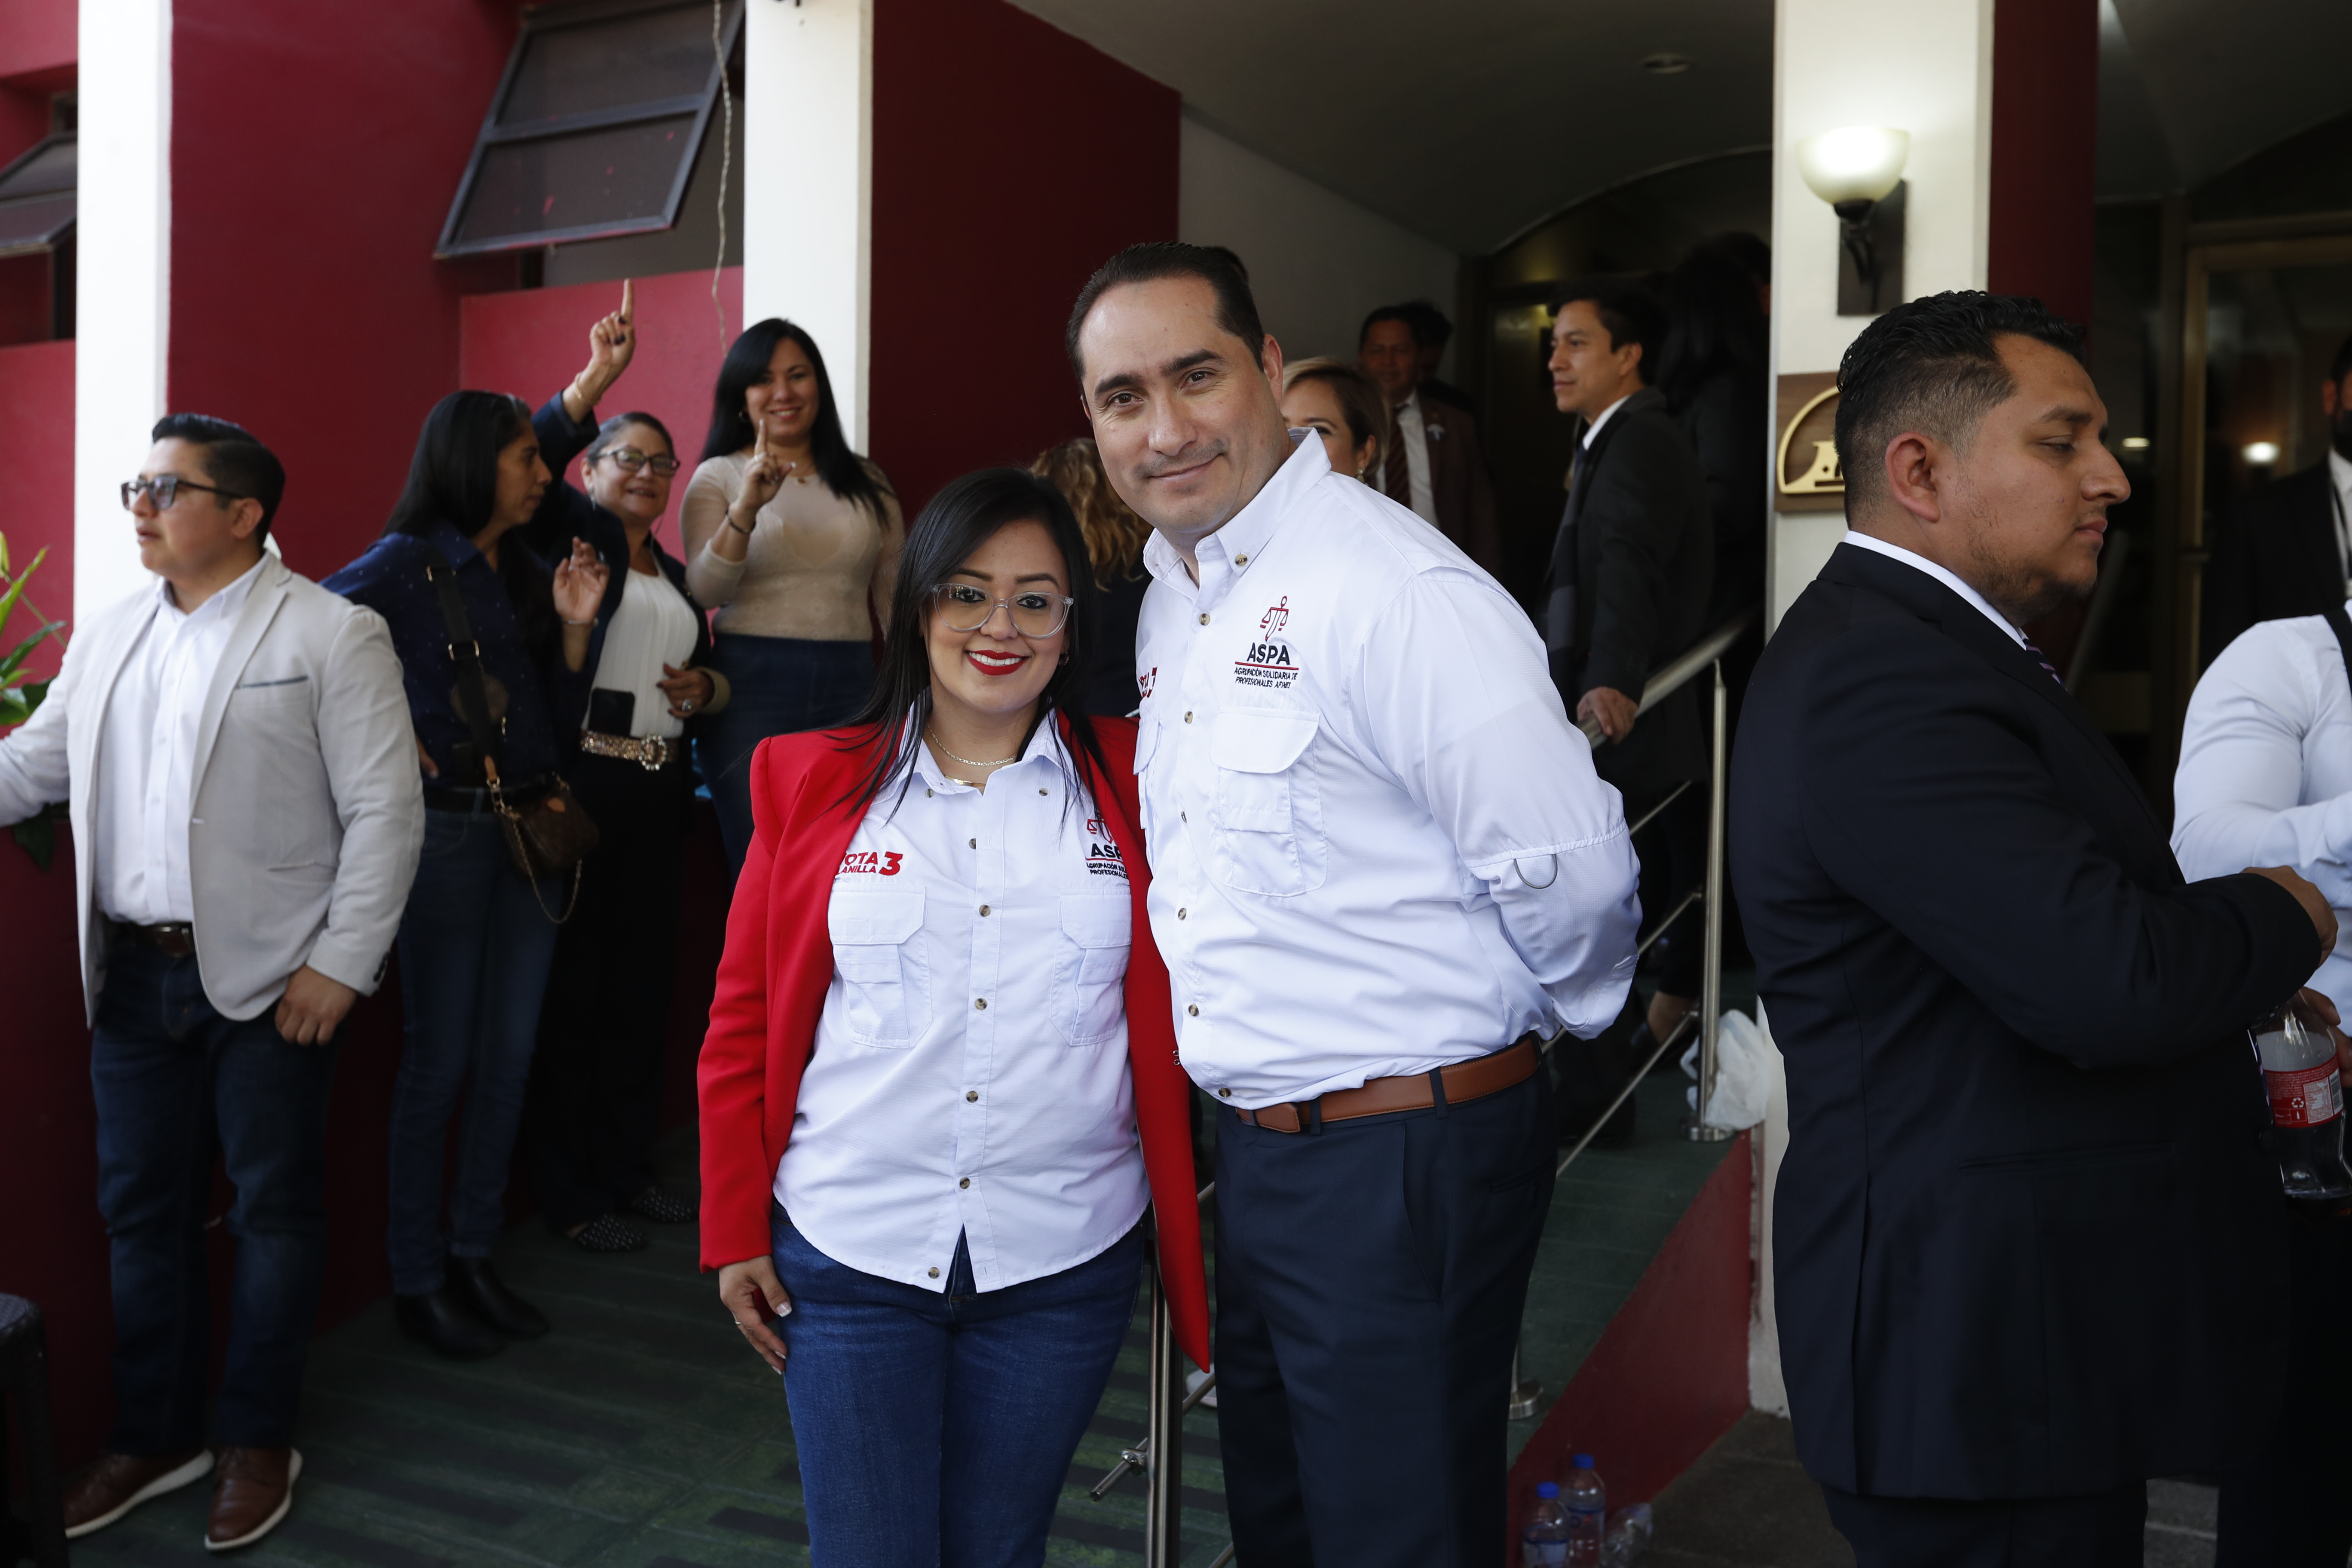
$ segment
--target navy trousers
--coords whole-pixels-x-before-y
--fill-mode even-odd
[[[2352,1321],[2352,1223],[2295,1215],[2289,1228],[2290,1290],[2286,1384],[2279,1418],[2263,1452],[2224,1474],[2220,1491],[2217,1568],[2342,1568],[2352,1542],[2352,1344],[2347,1344],[2346,1326]]]
[[[1832,1522],[1855,1551],[1858,1568],[2139,1568],[2144,1562],[2147,1483],[2136,1482],[2110,1491],[2084,1495],[2011,1500],[1955,1500],[1859,1496],[1825,1486],[1822,1488]]]
[[[1506,1411],[1508,1374],[1533,1259],[1554,1185],[1556,1127],[1549,1074],[1539,1071],[1521,1085],[1459,1105],[1338,1121],[1290,1134],[1243,1124],[1228,1110],[1218,1114],[1215,1165],[1216,1363],[1225,1497],[1239,1563],[1246,1568],[1488,1568],[1503,1560],[1506,1538]]]
[[[173,957],[135,941],[115,941],[93,1031],[91,1075],[98,1115],[99,1205],[110,1236],[116,1415],[107,1451],[142,1457],[167,1455],[203,1443],[212,1301],[205,1236],[215,1152],[236,1193],[225,1221],[236,1242],[226,1369],[211,1430],[222,1445],[274,1447],[289,1444],[327,1253],[322,1150],[336,1046],[292,1046],[276,1031],[273,1005],[252,1020],[227,1020],[205,998],[195,957]]]

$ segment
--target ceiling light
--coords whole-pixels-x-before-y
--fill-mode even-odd
[[[2271,441],[2256,441],[2247,445],[2242,450],[2242,456],[2249,465],[2258,467],[2269,466],[2276,461],[2280,454],[2280,447]]]
[[[2124,448],[2131,450],[2140,450],[2148,448],[2152,445],[2150,438],[2143,436],[2125,437],[2120,444]]]
[[[1873,315],[1899,300],[1903,226],[1901,184],[1910,140],[1908,132],[1892,127],[1848,126],[1799,140],[1792,149],[1798,170],[1808,188],[1834,209],[1840,221],[1843,249],[1838,290],[1838,312],[1842,315]],[[1881,289],[1882,279],[1894,283],[1891,290]]]
[[[1641,63],[1643,69],[1654,75],[1669,75],[1681,74],[1690,69],[1692,63],[1688,57],[1670,52],[1661,52],[1646,57]]]

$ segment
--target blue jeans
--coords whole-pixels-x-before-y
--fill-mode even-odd
[[[774,736],[845,723],[867,699],[876,676],[868,644],[862,641],[821,641],[723,633],[714,639],[710,665],[727,677],[731,688],[728,706],[699,722],[696,742],[697,763],[713,801],[732,873],[740,871],[754,830],[749,795],[751,755],[761,741]]]
[[[503,1196],[558,928],[544,910],[562,913],[571,879],[550,879],[537,889],[513,867],[495,816],[427,810],[425,845],[397,937],[405,1012],[404,1042],[390,1111],[388,1252],[397,1294],[425,1295],[443,1287],[442,1179],[450,1124],[463,1089],[466,1100],[455,1183],[448,1196],[447,1255],[489,1258],[503,1223]]]
[[[879,1279],[835,1261],[813,1247],[779,1209],[772,1219],[773,1262],[793,1309],[779,1324],[789,1352],[785,1379],[814,1563],[832,1568],[1033,1568],[1042,1563],[1056,1500],[1079,1440],[1101,1397],[1135,1309],[1145,1240],[1140,1224],[1100,1256],[1060,1273],[986,1293],[975,1293],[967,1250],[961,1241],[944,1293]]]
[[[213,1429],[221,1445],[273,1447],[289,1444],[324,1266],[323,1140],[336,1047],[295,1047],[278,1034],[270,1009],[246,1022],[223,1018],[205,997],[195,957],[174,958],[142,942],[119,939],[112,944],[94,1030],[91,1075],[97,1111],[100,1208],[110,1235],[116,1415],[107,1451],[139,1456],[164,1455],[202,1444],[211,1331],[205,1227],[216,1146],[236,1194],[226,1221],[236,1240],[226,1366]]]

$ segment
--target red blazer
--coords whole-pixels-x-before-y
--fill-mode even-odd
[[[701,1143],[701,1258],[707,1269],[769,1254],[772,1184],[793,1126],[799,1081],[810,1056],[835,963],[826,916],[834,877],[866,810],[836,805],[864,775],[872,748],[851,745],[847,731],[776,736],[761,744],[752,757],[751,792],[756,830],[736,888],[698,1077]],[[1169,975],[1151,939],[1145,903],[1150,880],[1133,781],[1134,721],[1097,719],[1092,721],[1111,773],[1102,779],[1075,747],[1069,749],[1109,826],[1130,878],[1133,934],[1125,992],[1135,1108],[1157,1221],[1159,1262],[1179,1344],[1198,1365],[1209,1364],[1209,1332],[1190,1115],[1191,1082],[1177,1064]]]

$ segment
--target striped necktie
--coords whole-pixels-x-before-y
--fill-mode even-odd
[[[1402,424],[1391,416],[1391,437],[1383,466],[1383,489],[1391,498],[1408,507],[1412,505],[1409,461],[1404,449]]]
[[[2023,639],[2022,644],[2023,647],[2050,677],[2063,688],[2064,684],[2063,679],[2056,668],[2030,639]]]

